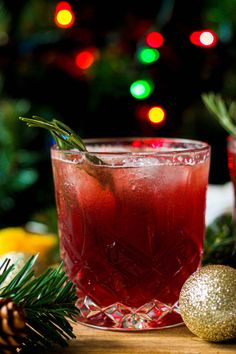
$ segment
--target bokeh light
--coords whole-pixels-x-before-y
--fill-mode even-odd
[[[95,57],[93,53],[91,51],[85,50],[80,52],[76,55],[75,60],[77,67],[84,70],[84,69],[88,69],[94,62],[95,61]]]
[[[148,112],[148,118],[150,122],[154,124],[158,124],[163,123],[166,117],[166,113],[164,109],[160,106],[154,106],[150,108]]]
[[[190,42],[195,45],[198,46],[206,48],[213,47],[217,43],[218,39],[216,33],[211,30],[205,30],[201,31],[198,31],[192,32],[189,38],[190,38]]]
[[[146,44],[151,47],[154,48],[158,48],[162,46],[164,42],[164,38],[161,33],[153,31],[154,32],[149,32],[146,37]]]
[[[160,54],[158,50],[156,49],[144,47],[138,51],[137,56],[139,61],[144,64],[150,64],[158,60],[160,56]]]
[[[201,45],[209,46],[213,44],[214,42],[214,37],[212,33],[207,31],[206,31],[202,33],[201,32],[200,38],[200,42],[203,44]]]
[[[59,2],[56,7],[55,16],[55,23],[58,27],[63,28],[69,28],[73,25],[75,21],[75,17],[74,12],[73,12],[69,3],[62,1],[64,2]]]
[[[60,12],[59,11],[64,9],[71,10],[71,6],[70,3],[69,3],[66,1],[61,1],[57,3],[56,6],[56,12]]]
[[[148,97],[152,92],[154,88],[154,85],[152,81],[146,80],[136,80],[138,81],[133,82],[130,87],[130,91],[132,96],[137,99],[144,99]]]

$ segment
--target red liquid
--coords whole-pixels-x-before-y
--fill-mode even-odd
[[[233,184],[235,204],[233,214],[234,227],[236,231],[236,140],[230,137],[228,139],[228,166],[231,180]]]
[[[155,299],[169,306],[173,306],[178,300],[180,290],[185,281],[200,265],[202,257],[205,226],[205,204],[209,167],[209,158],[203,163],[192,165],[156,165],[141,167],[119,167],[91,166],[88,162],[77,164],[53,158],[53,168],[58,215],[61,255],[70,278],[76,283],[79,298],[83,299],[87,296],[99,306],[103,308],[118,302],[130,308],[139,308]],[[160,325],[170,325],[180,321],[179,315],[174,314],[172,320],[165,319]],[[90,323],[102,325],[98,319],[93,320],[92,315]],[[55,150],[52,157],[58,154]],[[107,180],[103,184],[100,180]]]

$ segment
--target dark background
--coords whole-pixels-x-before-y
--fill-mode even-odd
[[[229,181],[226,145],[227,134],[208,113],[201,100],[201,93],[211,91],[221,93],[225,98],[235,99],[236,79],[235,67],[236,51],[236,3],[232,0],[201,1],[172,0],[154,1],[86,1],[68,0],[76,19],[73,26],[66,29],[57,27],[54,20],[55,10],[58,1],[40,0],[6,0],[0,2],[0,145],[0,227],[11,225],[22,225],[29,220],[34,219],[54,225],[54,195],[49,150],[51,142],[49,134],[39,130],[28,129],[17,119],[21,115],[30,116],[34,114],[50,119],[55,117],[63,121],[79,133],[82,138],[132,136],[168,136],[197,139],[207,141],[212,147],[212,158],[210,176],[210,183],[219,184]],[[160,59],[152,64],[144,65],[137,60],[137,51],[145,42],[145,35],[152,30],[161,32],[166,42],[159,49]],[[204,48],[193,45],[188,38],[194,30],[212,29],[217,34],[218,40],[213,48]],[[136,100],[130,93],[130,86],[132,82],[141,78],[147,78],[153,80],[155,88],[151,95],[143,100]],[[166,111],[166,119],[163,124],[153,125],[138,113],[144,107],[149,107],[160,104]],[[74,62],[76,54],[89,48],[96,54],[96,61],[86,70],[79,69]]]

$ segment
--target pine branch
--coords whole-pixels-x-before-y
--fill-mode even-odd
[[[208,264],[222,264],[231,266],[236,268],[236,260],[235,237],[233,225],[232,214],[227,212],[217,217],[211,224],[206,227],[206,232],[204,246],[204,252],[203,265]]]
[[[13,270],[14,269],[14,265],[13,264],[9,266],[10,260],[11,259],[5,259],[3,263],[1,264],[0,269],[0,287],[1,289],[1,285],[5,282],[9,275]]]
[[[236,102],[232,101],[227,105],[226,103],[221,96],[221,95],[210,92],[211,93],[203,93],[201,96],[204,104],[209,111],[216,119],[227,132],[235,138],[236,138],[236,122],[235,118],[236,112]]]
[[[57,269],[48,268],[43,274],[36,278],[32,269],[38,256],[32,256],[25,264],[22,268],[16,275],[7,285],[0,288],[0,298],[11,298],[13,302],[17,304],[25,312],[27,333],[22,345],[23,350],[30,350],[33,348],[47,348],[53,344],[58,344],[66,347],[68,339],[75,338],[72,327],[68,321],[69,319],[75,321],[78,311],[75,304],[77,298],[76,295],[75,285],[68,279],[63,270],[63,263],[60,264]],[[4,268],[0,276],[0,284],[4,286],[4,281],[14,269],[15,265],[9,265],[9,261],[5,261],[1,268]]]

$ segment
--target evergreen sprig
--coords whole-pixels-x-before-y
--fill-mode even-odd
[[[203,265],[210,264],[221,264],[228,265],[232,267],[236,268],[236,252],[235,237],[232,217],[232,213],[226,212],[216,218],[211,224],[206,227],[206,232],[204,246],[204,252]]]
[[[67,277],[63,269],[63,262],[55,269],[49,268],[39,276],[35,278],[33,267],[38,256],[32,256],[8,284],[4,286],[4,284],[15,268],[15,264],[10,264],[10,260],[5,260],[0,269],[0,298],[9,298],[25,311],[27,336],[25,338],[21,348],[22,352],[32,352],[32,348],[47,348],[55,344],[62,346],[66,346],[69,339],[74,338],[73,329],[68,320],[75,321],[78,311],[75,305],[77,299],[75,285]]]
[[[58,147],[61,149],[76,148],[81,151],[87,151],[85,145],[80,137],[69,127],[63,123],[55,119],[54,118],[51,122],[41,117],[37,116],[32,116],[32,118],[20,117],[18,118],[21,120],[26,123],[29,127],[40,127],[46,129],[50,131]]]
[[[224,264],[236,267],[236,259],[235,236],[233,225],[232,214],[224,214],[219,217],[210,225],[206,229],[204,256],[203,264],[213,263]],[[226,102],[220,94],[210,92],[201,94],[203,102],[209,111],[223,128],[234,138],[236,138],[236,101]]]
[[[209,111],[216,119],[227,132],[235,138],[236,138],[236,102],[232,101],[228,103],[224,100],[220,94],[216,94],[212,92],[208,93],[203,93],[201,96],[204,103],[206,107]]]
[[[55,141],[58,148],[63,150],[74,149],[84,152],[85,157],[88,161],[92,163],[82,167],[85,172],[96,179],[104,189],[105,189],[108,185],[111,191],[114,191],[114,183],[112,175],[106,169],[106,171],[94,168],[93,164],[94,165],[108,165],[104,161],[88,151],[83,141],[72,129],[62,122],[55,119],[48,121],[42,117],[36,116],[31,117],[33,118],[19,117],[19,119],[26,123],[30,127],[38,127],[43,128],[49,130],[53,137]]]
[[[32,118],[23,117],[19,117],[20,120],[24,122],[30,127],[38,127],[43,128],[49,130],[53,137],[55,141],[58,148],[67,150],[70,149],[76,149],[80,151],[85,152],[85,157],[92,163],[100,165],[104,165],[104,162],[96,156],[88,152],[86,147],[82,139],[68,126],[59,120],[53,119],[50,121],[38,116],[32,116]]]

